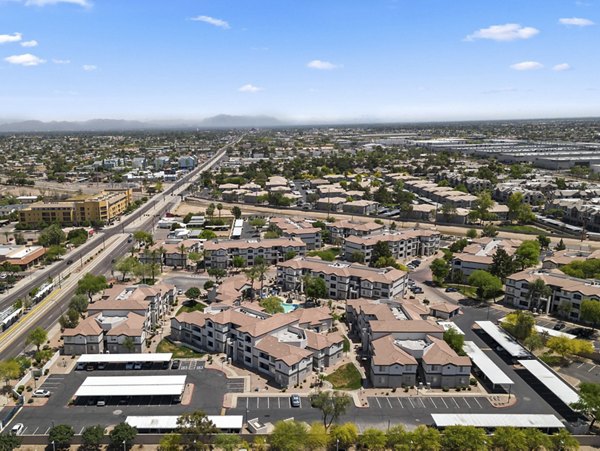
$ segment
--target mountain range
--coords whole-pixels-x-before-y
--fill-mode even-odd
[[[95,119],[84,121],[53,121],[47,122],[32,120],[0,123],[0,131],[5,133],[12,132],[18,133],[27,132],[90,132],[113,131],[135,131],[165,129],[223,128],[275,127],[285,125],[281,120],[268,116],[238,116],[221,114],[196,121],[189,120],[175,121],[144,121],[109,119]]]

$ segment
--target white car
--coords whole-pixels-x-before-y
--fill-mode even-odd
[[[23,430],[24,426],[22,423],[16,423],[11,429],[11,434],[14,435],[18,435]]]
[[[50,391],[42,389],[38,389],[34,391],[32,396],[35,397],[50,397],[51,393]]]

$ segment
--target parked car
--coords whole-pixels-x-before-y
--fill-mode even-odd
[[[106,363],[98,363],[97,369],[100,370],[104,370],[106,367]]]
[[[106,406],[106,401],[102,399],[97,401],[96,405],[102,407],[102,406]]]
[[[589,328],[581,327],[577,327],[567,331],[570,333],[577,336],[577,337],[587,339],[591,339],[594,335],[594,330]]]
[[[74,260],[70,259],[66,261],[66,265],[70,265],[74,262],[72,261]]]
[[[128,370],[132,370],[134,366],[134,363],[132,362],[128,362],[127,364],[126,362],[125,369]]]
[[[554,325],[553,329],[557,331],[561,330],[566,327],[566,324],[563,322],[559,322]]]
[[[290,398],[290,403],[291,407],[300,407],[301,405],[301,403],[300,398],[298,394],[293,394]]]
[[[24,430],[24,425],[21,423],[16,423],[11,429],[11,434],[13,435],[17,435],[22,432],[23,428]]]
[[[134,365],[133,369],[136,370],[141,370],[142,368],[142,363],[140,362],[136,362]]]
[[[34,391],[32,395],[34,397],[50,397],[51,393],[50,391],[43,389],[38,389]]]
[[[445,292],[458,292],[458,290],[456,288],[452,287],[447,287],[445,290]]]
[[[179,368],[180,364],[180,360],[173,360],[171,365],[171,369],[176,370]]]

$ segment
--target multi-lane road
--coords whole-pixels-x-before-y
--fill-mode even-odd
[[[34,321],[20,322],[11,327],[19,329],[10,331],[10,344],[4,343],[0,350],[0,359],[15,357],[26,348],[26,337],[32,329],[39,326],[48,329],[55,324],[63,313],[76,288],[74,281],[87,272],[94,274],[105,274],[110,272],[114,260],[120,258],[130,250],[132,244],[128,240],[128,235],[135,230],[151,230],[157,218],[171,210],[178,204],[180,195],[187,190],[190,184],[194,182],[201,173],[210,169],[224,157],[228,148],[239,142],[240,138],[223,146],[210,159],[176,182],[162,193],[155,196],[128,216],[122,217],[121,221],[115,225],[107,227],[100,232],[102,239],[91,240],[78,248],[76,253],[68,257],[73,261],[71,270],[64,261],[56,263],[32,277],[28,283],[17,288],[9,295],[0,300],[0,309],[10,306],[18,299],[27,296],[29,292],[49,279],[57,279],[59,275],[70,269],[69,283],[57,293],[53,294],[52,300],[43,305],[44,313]],[[92,263],[89,271],[78,271],[74,269],[93,251],[110,243],[114,243],[108,252],[100,252]],[[4,341],[8,339],[3,335],[0,340]]]

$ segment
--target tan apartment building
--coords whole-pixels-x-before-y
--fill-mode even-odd
[[[244,266],[253,266],[257,257],[261,257],[269,265],[285,261],[286,254],[293,252],[297,255],[305,256],[307,245],[303,241],[297,238],[276,238],[278,239],[234,240],[212,240],[204,243],[204,258],[206,269],[217,268],[225,269],[233,266],[233,259],[238,256],[244,259]]]

